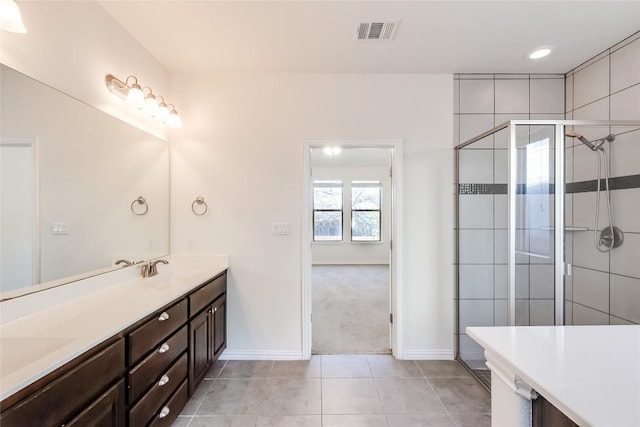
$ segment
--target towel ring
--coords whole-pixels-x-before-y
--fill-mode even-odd
[[[131,204],[131,211],[136,215],[141,216],[147,214],[147,213],[149,209],[148,205],[144,197],[143,196],[139,196],[138,198],[134,200]],[[134,205],[137,203],[139,205],[143,205],[144,207],[144,211],[138,212],[134,209]]]
[[[208,209],[208,205],[207,204],[202,196],[198,196],[193,202],[191,206],[193,213],[198,216],[202,216],[207,213]],[[204,210],[203,210],[199,213],[196,209],[196,205],[202,205],[204,206]]]

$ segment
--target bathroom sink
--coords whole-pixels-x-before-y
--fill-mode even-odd
[[[61,337],[0,337],[0,377],[3,377],[48,355],[52,352],[74,341],[77,338]]]

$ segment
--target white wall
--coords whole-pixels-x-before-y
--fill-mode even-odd
[[[391,212],[391,190],[389,172],[389,167],[312,167],[312,180],[339,180],[343,182],[344,193],[343,242],[314,242],[312,249],[312,264],[389,264],[389,244],[391,228],[390,216]],[[382,184],[381,215],[381,242],[351,242],[351,217],[350,213],[351,195],[351,182],[359,180],[378,181]]]
[[[453,202],[450,182],[453,172],[453,81],[451,75],[215,75],[175,74],[171,87],[186,123],[184,129],[172,131],[172,204],[171,235],[172,253],[225,253],[230,255],[228,352],[257,357],[300,357],[302,352],[301,331],[301,201],[304,140],[357,140],[404,139],[404,235],[399,237],[403,248],[404,312],[404,357],[451,356],[453,345]],[[191,211],[191,202],[201,194],[209,204],[209,214],[197,218]],[[290,235],[271,236],[272,222],[290,223]]]
[[[122,79],[132,74],[136,75],[142,84],[153,88],[155,94],[169,95],[170,74],[164,67],[117,23],[98,3],[91,1],[18,1],[28,33],[22,35],[0,31],[0,62],[110,114],[162,138],[167,138],[166,128],[136,109],[125,105],[123,101],[110,93],[105,86],[104,77],[108,72]]]

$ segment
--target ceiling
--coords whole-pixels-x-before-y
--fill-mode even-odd
[[[106,0],[99,2],[108,12],[170,71],[209,72],[374,73],[564,73],[623,39],[640,30],[640,0],[565,1],[376,1],[299,1],[211,1]],[[359,41],[355,39],[356,27],[362,20],[401,20],[395,38],[384,41]],[[534,62],[524,56],[538,46],[554,47],[551,56]]]

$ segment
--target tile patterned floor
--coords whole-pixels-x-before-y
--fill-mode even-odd
[[[490,395],[464,367],[455,361],[399,361],[388,355],[323,355],[314,357],[309,361],[219,361],[213,366],[176,421],[174,427],[228,426],[233,427],[275,426],[280,427],[367,427],[470,426],[477,427],[490,426]]]

